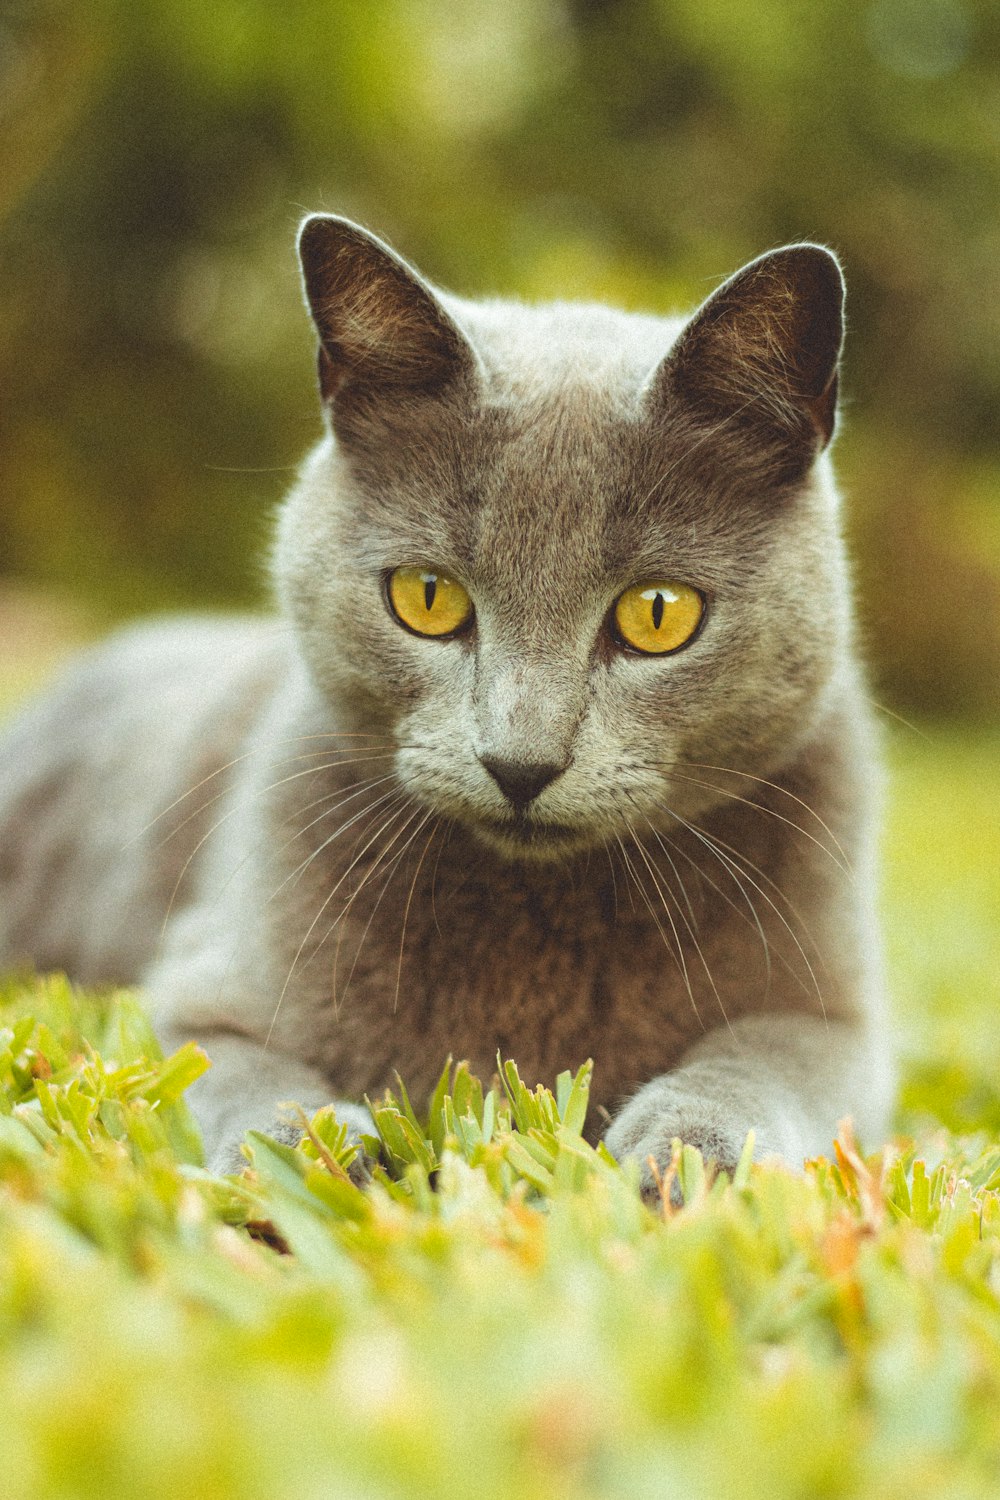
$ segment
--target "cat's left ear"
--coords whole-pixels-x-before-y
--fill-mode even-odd
[[[655,374],[647,395],[650,400],[678,399],[709,420],[757,432],[763,439],[815,451],[829,443],[835,424],[839,360],[844,332],[844,280],[834,253],[818,245],[803,242],[775,250],[751,262],[720,287],[695,314]]]
[[[407,262],[376,236],[349,220],[333,215],[313,215],[305,220],[300,230],[298,247],[308,304],[320,339],[319,373],[322,397],[336,406],[358,395],[368,403],[410,392],[436,392],[458,377],[471,374],[476,365],[471,346],[432,289]]]

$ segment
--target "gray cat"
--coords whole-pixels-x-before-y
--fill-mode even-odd
[[[338,217],[307,219],[299,243],[307,295],[319,335],[320,384],[328,428],[280,513],[273,559],[277,621],[182,620],[133,629],[91,654],[0,743],[0,962],[62,967],[81,982],[141,982],[166,1047],[196,1037],[215,1064],[191,1094],[214,1166],[233,1168],[247,1127],[283,1133],[281,1100],[312,1110],[333,1099],[354,1130],[367,1127],[361,1099],[401,1074],[419,1098],[452,1052],[489,1077],[498,1049],[535,1080],[594,1057],[593,1122],[615,1154],[664,1165],[678,1135],[730,1167],[753,1128],[758,1151],[794,1162],[828,1148],[839,1117],[850,1114],[868,1139],[884,1131],[891,1090],[874,901],[872,804],[877,756],[852,639],[851,600],[827,447],[834,428],[844,286],[835,257],[817,245],[791,245],[748,264],[684,323],[583,305],[464,301],[436,290],[375,236]]]

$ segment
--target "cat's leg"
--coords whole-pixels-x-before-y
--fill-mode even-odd
[[[212,1065],[192,1086],[187,1096],[202,1134],[207,1165],[216,1173],[239,1172],[246,1163],[240,1149],[247,1130],[257,1130],[287,1144],[296,1144],[303,1133],[282,1105],[298,1104],[307,1116],[330,1104],[355,1141],[376,1131],[365,1106],[339,1099],[326,1073],[308,1060],[311,1023],[301,1022],[302,1052],[285,1051],[278,1037],[269,1037],[276,1015],[273,998],[275,979],[268,967],[267,927],[260,917],[262,902],[249,877],[250,864],[239,842],[222,865],[222,876],[213,871],[204,877],[209,891],[220,891],[216,899],[201,898],[173,915],[165,929],[159,953],[140,980],[158,1039],[166,1053],[192,1040],[204,1049]],[[350,1173],[359,1182],[369,1175],[370,1160],[360,1150]],[[231,862],[245,883],[228,875]],[[295,996],[285,996],[286,1012],[294,1006]]]
[[[722,1168],[733,1169],[751,1129],[755,1134],[755,1157],[774,1155],[799,1168],[807,1156],[829,1153],[838,1122],[849,1115],[865,1142],[876,1142],[887,1128],[892,1095],[892,1071],[888,1047],[873,1027],[790,1014],[773,1014],[743,1019],[709,1033],[692,1046],[677,1068],[643,1086],[615,1117],[605,1137],[607,1146],[617,1158],[635,1157],[641,1164],[642,1189],[649,1195],[655,1186],[650,1157],[661,1172],[670,1162],[674,1138],[695,1146]]]
[[[203,1135],[207,1164],[212,1171],[222,1174],[240,1171],[246,1163],[240,1148],[247,1130],[258,1130],[284,1143],[294,1144],[301,1138],[301,1127],[281,1115],[281,1104],[292,1103],[300,1106],[308,1117],[324,1106],[332,1104],[339,1122],[346,1125],[355,1142],[364,1134],[376,1134],[370,1115],[364,1106],[334,1098],[328,1081],[318,1070],[297,1059],[264,1046],[256,1040],[224,1030],[199,1032],[194,1037],[212,1061],[212,1068],[193,1085],[187,1097]],[[168,1051],[191,1039],[192,1033],[175,1024],[158,1025],[160,1041]],[[362,1149],[352,1166],[352,1175],[358,1182],[368,1178],[370,1163]]]

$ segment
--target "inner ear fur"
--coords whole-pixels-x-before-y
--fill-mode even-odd
[[[804,242],[776,250],[755,259],[722,285],[698,310],[659,369],[653,383],[654,393],[678,398],[712,419],[730,418],[750,428],[764,428],[785,439],[822,447],[829,442],[835,426],[838,367],[844,332],[844,282],[839,263],[830,250]]]
[[[319,371],[322,396],[329,401],[350,391],[376,397],[380,392],[435,391],[474,368],[474,358],[468,342],[424,279],[384,242],[351,221],[338,216],[314,215],[305,220],[299,234],[298,248],[307,301],[320,339]]]

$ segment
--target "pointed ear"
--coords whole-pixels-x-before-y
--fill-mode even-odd
[[[428,285],[403,259],[375,236],[350,221],[336,216],[316,215],[305,219],[300,231],[298,247],[307,300],[320,340],[319,372],[323,400],[332,401],[349,394],[377,398],[380,393],[397,394],[405,390],[433,392],[476,366],[471,346]]]
[[[785,450],[789,461],[797,451],[803,468],[830,439],[835,425],[838,364],[843,336],[844,281],[836,256],[816,244],[790,245],[757,258],[720,287],[698,310],[654,376],[649,399],[679,399],[710,420],[730,420],[733,425]]]

